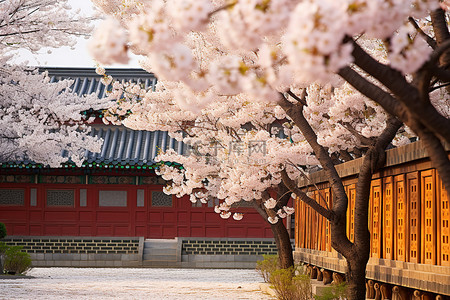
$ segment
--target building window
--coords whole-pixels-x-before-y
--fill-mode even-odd
[[[80,189],[80,207],[86,207],[87,205],[87,190],[85,189]]]
[[[137,207],[144,207],[145,199],[145,190],[142,189],[138,189],[137,192]]]
[[[102,207],[127,207],[127,191],[104,190],[102,190],[100,191],[99,192],[99,206]]]
[[[32,188],[31,190],[30,188],[30,206],[37,206],[37,190],[36,188]]]
[[[23,206],[24,204],[25,193],[24,189],[0,189],[0,205],[5,205]]]
[[[46,193],[47,206],[74,206],[74,190],[47,190]]]
[[[152,191],[151,200],[152,207],[172,207],[172,195],[166,195],[164,192],[160,191]]]

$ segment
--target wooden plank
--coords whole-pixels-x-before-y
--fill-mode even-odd
[[[450,266],[450,245],[449,241],[450,235],[450,207],[447,192],[443,183],[441,180],[438,180],[439,194],[439,215],[440,217],[438,221],[439,225],[440,247],[438,247],[439,253],[439,260],[438,264],[445,266]]]
[[[392,177],[387,177],[383,179],[383,221],[384,221],[382,229],[383,235],[383,258],[388,259],[394,259],[394,247],[393,243],[394,239],[394,212],[395,204],[393,194],[393,184]]]
[[[355,210],[354,209],[355,205],[356,191],[356,184],[352,184],[346,187],[346,191],[348,199],[347,218],[347,235],[350,241],[353,242],[354,240],[354,214]]]
[[[417,263],[421,263],[421,255],[420,257],[421,249],[421,235],[420,231],[421,221],[421,215],[420,210],[421,204],[420,199],[420,195],[419,172],[407,173],[407,198],[409,201],[409,234],[408,232],[409,240],[409,254],[407,258],[409,262]]]
[[[395,229],[394,227],[395,235],[395,259],[401,261],[407,261],[408,249],[407,236],[408,238],[408,224],[407,220],[408,216],[408,206],[406,200],[406,185],[405,174],[394,177],[395,190],[396,208]]]
[[[436,198],[435,169],[421,172],[421,196],[422,208],[421,212],[422,218],[422,249],[421,253],[422,263],[427,264],[436,264],[436,211]]]
[[[325,251],[329,251],[330,252],[332,250],[331,245],[331,226],[329,221],[325,219]],[[328,208],[332,208],[331,190],[332,189],[328,188],[324,190],[325,198]]]
[[[381,218],[382,196],[382,184],[381,179],[377,179],[372,181],[371,185],[371,189],[370,200],[372,204],[370,207],[371,213],[370,231],[371,233],[371,256],[377,258],[381,258],[381,238],[382,240],[381,231],[381,224],[382,226]]]

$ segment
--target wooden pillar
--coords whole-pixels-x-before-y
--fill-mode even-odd
[[[395,203],[393,193],[393,186],[392,177],[385,177],[383,180],[383,191],[384,189],[383,198],[383,245],[383,258],[392,260],[394,257],[394,249],[393,245],[394,237],[394,230],[393,232],[394,224],[394,213]]]
[[[344,282],[345,282],[345,276],[342,274],[334,272],[333,275],[333,282],[331,283],[336,284],[340,284]]]
[[[373,280],[368,280],[366,286],[366,298],[369,299],[374,299],[375,297],[375,293],[374,284]]]
[[[436,264],[436,211],[436,199],[435,170],[421,171],[422,210],[421,208],[422,222],[422,249],[421,253],[422,263],[429,264]]]
[[[392,289],[390,285],[388,284],[384,284],[383,282],[380,287],[382,298],[383,300],[386,299],[391,299],[392,297]]]
[[[439,209],[439,214],[438,225],[440,239],[439,256],[439,260],[438,264],[445,266],[450,266],[450,213],[450,207],[447,192],[441,180],[438,181],[439,187],[439,203],[438,207]]]
[[[394,286],[392,290],[392,300],[408,300],[410,297],[408,290],[402,287],[396,286]]]
[[[311,276],[310,274],[311,279],[317,279],[317,272],[318,274],[317,269],[317,267],[315,266],[311,268]]]
[[[354,240],[354,211],[356,195],[356,184],[352,184],[348,186],[347,185],[346,190],[347,194],[349,202],[348,201],[347,216],[347,235],[350,241],[353,242]]]
[[[323,269],[317,269],[317,280],[319,281],[323,281]]]
[[[332,271],[327,270],[323,270],[323,281],[324,285],[326,285],[332,283],[333,280],[332,275],[333,274]]]
[[[374,285],[375,295],[375,300],[381,300],[382,298],[380,289],[380,285],[379,283],[375,283]]]
[[[395,233],[395,254],[394,259],[401,261],[407,261],[408,249],[408,207],[406,199],[406,186],[405,175],[403,174],[394,177],[395,193],[396,202],[394,231]]]
[[[381,238],[382,240],[381,231],[381,226],[382,224],[381,219],[382,197],[382,192],[381,179],[377,179],[372,181],[371,192],[371,219],[370,225],[371,239],[371,257],[377,258],[381,258]]]
[[[421,221],[420,206],[421,208],[420,195],[420,184],[418,172],[415,172],[407,174],[407,196],[409,203],[409,256],[408,261],[414,263],[421,263],[421,258],[420,254],[421,252],[421,232],[420,234]]]

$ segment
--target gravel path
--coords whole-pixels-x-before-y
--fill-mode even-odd
[[[31,279],[0,279],[0,299],[139,299],[202,299],[253,299],[257,300],[272,299],[269,295],[265,294],[259,290],[259,284],[262,280],[255,270],[221,269],[160,269],[90,268],[34,268],[27,275],[36,277]]]

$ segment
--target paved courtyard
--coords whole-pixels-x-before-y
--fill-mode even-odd
[[[181,299],[185,300],[192,299],[273,299],[259,290],[259,284],[262,280],[255,270],[205,269],[162,269],[98,268],[34,268],[27,274],[36,278],[28,279],[0,279],[0,299],[133,299]]]

